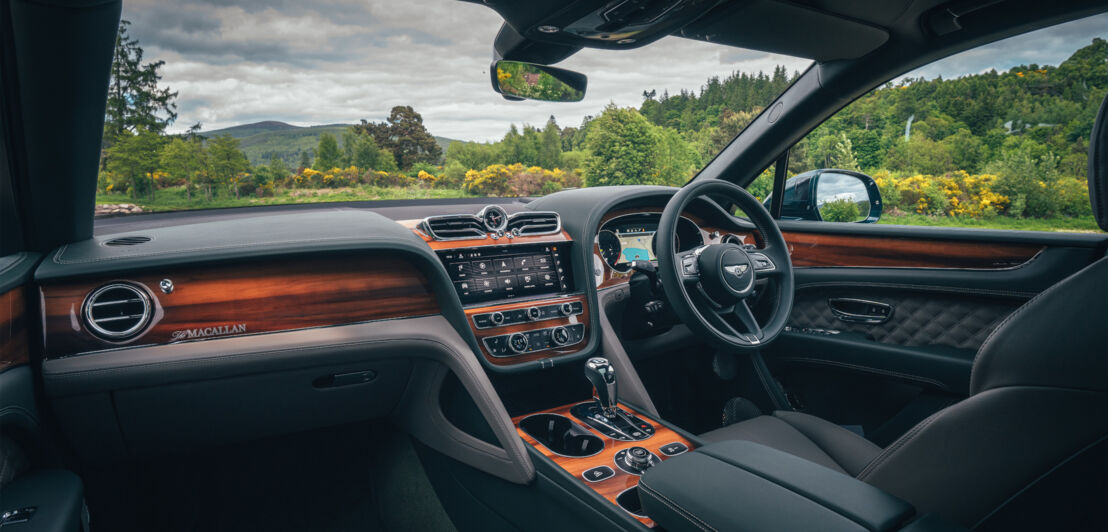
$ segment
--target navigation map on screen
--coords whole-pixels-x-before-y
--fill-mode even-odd
[[[638,260],[656,260],[653,251],[653,244],[654,232],[651,231],[647,232],[639,232],[615,233],[620,242],[621,248],[620,257],[616,264],[623,264]]]

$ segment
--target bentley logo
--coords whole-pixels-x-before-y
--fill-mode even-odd
[[[745,264],[740,264],[738,265],[724,266],[724,270],[728,273],[736,277],[740,276],[746,272],[749,266]]]
[[[233,334],[241,334],[246,332],[246,323],[238,323],[240,324],[225,325],[193,329],[178,330],[171,333],[171,341],[177,341],[191,339]]]

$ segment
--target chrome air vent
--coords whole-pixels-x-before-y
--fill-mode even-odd
[[[152,311],[150,298],[142,288],[128,283],[113,283],[97,289],[86,298],[83,315],[86,327],[95,335],[108,341],[122,341],[133,337],[140,333],[149,323]]]
[[[513,215],[509,218],[508,225],[508,230],[515,234],[522,236],[527,235],[541,235],[557,233],[561,230],[560,218],[558,214],[553,212],[522,212]]]
[[[447,215],[428,217],[422,222],[423,228],[427,234],[436,240],[484,239],[486,235],[486,230],[481,219],[472,215]]]
[[[104,245],[109,246],[131,246],[149,242],[152,238],[145,236],[130,236],[126,237],[121,237],[112,239],[104,242]]]

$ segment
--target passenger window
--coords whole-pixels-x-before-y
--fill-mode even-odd
[[[792,148],[781,218],[802,220],[1055,231],[1099,232],[1090,209],[1087,175],[1088,140],[1098,107],[1108,90],[1108,15],[1102,14],[982,46],[917,69],[866,94],[823,123]]]

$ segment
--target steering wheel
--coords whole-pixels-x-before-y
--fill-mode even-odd
[[[795,289],[791,262],[781,230],[763,205],[743,188],[729,182],[717,179],[707,179],[686,185],[672,197],[663,211],[657,231],[657,235],[674,235],[680,215],[693,199],[709,194],[725,197],[735,202],[756,226],[765,244],[763,249],[747,249],[736,243],[723,243],[704,245],[692,250],[679,252],[674,247],[674,238],[657,238],[658,275],[671,307],[682,321],[695,332],[720,346],[746,349],[757,348],[773,340],[784,328],[791,312]],[[755,289],[755,280],[772,279],[777,291],[774,308],[765,325],[759,325],[747,301]]]

